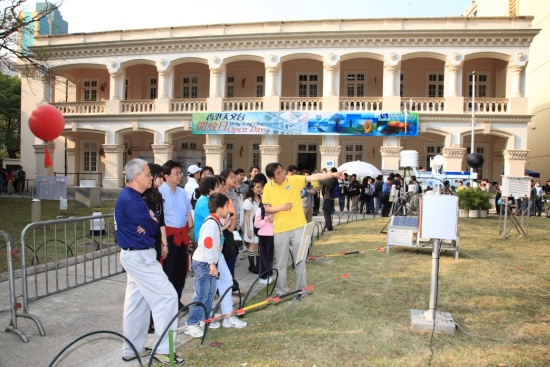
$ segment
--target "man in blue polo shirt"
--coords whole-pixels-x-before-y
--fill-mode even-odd
[[[151,311],[155,326],[156,344],[162,332],[166,329],[171,319],[178,311],[177,293],[164,272],[161,265],[156,259],[155,242],[159,227],[157,220],[142,198],[142,193],[151,186],[152,182],[149,166],[147,161],[140,159],[133,159],[125,165],[125,176],[126,184],[116,202],[114,215],[116,236],[118,245],[121,249],[120,260],[127,274],[127,283],[123,315],[123,334],[134,345],[138,352],[144,353],[147,338]],[[170,363],[167,332],[159,343],[154,359],[162,363]],[[130,361],[136,358],[132,349],[128,343],[124,342],[122,356],[123,361]],[[170,324],[170,330],[177,330],[177,319]],[[184,359],[175,356],[176,364],[180,365],[184,363]]]

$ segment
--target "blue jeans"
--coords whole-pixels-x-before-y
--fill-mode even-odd
[[[197,305],[192,306],[189,312],[187,323],[189,325],[197,324],[209,316],[212,308],[213,299],[217,288],[216,285],[216,280],[213,276],[209,275],[209,264],[205,262],[193,261],[192,265],[194,273],[194,293],[193,302],[202,302],[206,308],[207,315],[204,315],[203,308]]]
[[[339,205],[340,211],[341,212],[343,212],[345,207],[345,198],[344,194],[340,194],[338,198]]]

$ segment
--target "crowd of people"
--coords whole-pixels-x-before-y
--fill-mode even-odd
[[[115,225],[117,242],[121,250],[121,263],[128,274],[123,317],[123,333],[142,356],[151,354],[151,346],[146,346],[147,334],[154,333],[157,346],[154,358],[165,365],[170,363],[167,334],[162,335],[166,329],[178,330],[178,320],[171,321],[184,306],[180,300],[190,271],[193,275],[193,301],[182,329],[184,333],[193,337],[202,337],[207,321],[210,328],[245,328],[247,321],[234,315],[231,294],[240,290],[234,272],[239,252],[248,254],[248,271],[258,275],[260,284],[273,283],[273,269],[277,269],[278,277],[275,287],[278,296],[289,292],[286,273],[289,262],[289,248],[296,257],[304,226],[319,210],[321,186],[325,191],[345,180],[344,173],[335,171],[318,173],[305,170],[300,175],[296,166],[290,166],[286,171],[280,163],[267,164],[264,175],[258,167],[251,167],[245,180],[245,170],[223,170],[218,176],[211,167],[200,167],[199,163],[187,167],[187,183],[182,188],[183,168],[178,162],[170,160],[161,166],[141,159],[133,159],[125,167],[125,186],[115,204]],[[210,320],[215,294],[220,296],[220,322]],[[122,357],[125,362],[136,358],[129,343],[124,341]],[[175,365],[182,365],[186,360],[175,355]],[[307,296],[305,291],[296,296],[301,301]],[[241,237],[245,246],[239,246],[236,236]],[[330,195],[326,194],[326,202],[333,204]],[[307,285],[304,273],[301,286]],[[358,207],[358,201],[354,200],[354,207]],[[330,205],[330,215],[335,206]],[[206,306],[206,314],[200,304]]]
[[[24,171],[22,166],[17,167],[19,168],[13,169],[0,168],[0,194],[22,194],[26,189],[26,172]]]
[[[326,231],[333,231],[332,217],[337,207],[343,212],[389,215],[395,196],[406,198],[408,206],[416,209],[421,188],[414,175],[406,183],[399,173],[391,174],[384,180],[382,175],[360,179],[354,174],[349,175],[334,168],[320,172],[304,169],[300,172],[294,164],[285,168],[278,162],[267,164],[264,175],[256,165],[250,168],[247,175],[243,169],[224,170],[217,176],[211,167],[201,167],[200,163],[191,165],[186,169],[187,183],[182,188],[183,168],[178,162],[170,160],[163,165],[149,163],[141,159],[134,159],[125,166],[126,184],[115,205],[115,219],[117,243],[121,250],[121,262],[128,274],[123,319],[124,334],[143,355],[151,352],[150,346],[146,346],[147,334],[154,333],[158,346],[154,358],[165,364],[169,363],[167,334],[160,336],[167,328],[177,330],[178,319],[171,321],[178,311],[185,307],[180,300],[190,272],[193,276],[193,302],[182,330],[191,337],[202,337],[206,321],[210,328],[245,328],[248,322],[233,314],[232,293],[239,292],[239,285],[234,275],[238,259],[248,258],[248,272],[258,275],[260,285],[274,282],[273,269],[277,270],[278,277],[275,286],[277,295],[288,293],[287,268],[290,262],[290,252],[295,259],[300,246],[304,225],[320,212],[321,196]],[[530,200],[534,203],[531,215],[540,215],[543,203],[550,190],[550,179],[544,187],[533,181]],[[502,206],[499,183],[484,179],[474,185],[477,189],[495,193],[495,207]],[[468,187],[458,180],[456,188],[446,180],[441,190],[443,194],[458,192]],[[124,342],[122,360],[129,361],[136,358],[129,344]],[[220,315],[211,315],[215,294],[220,296]],[[304,271],[300,286],[307,286],[306,275]],[[307,293],[303,291],[295,297],[303,301]],[[176,356],[175,365],[184,364],[184,359]],[[222,322],[209,320],[212,316]],[[520,209],[524,204],[516,203]],[[206,312],[198,303],[206,307]],[[235,238],[242,238],[242,243]]]

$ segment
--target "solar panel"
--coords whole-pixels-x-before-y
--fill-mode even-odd
[[[399,227],[411,229],[417,229],[418,227],[418,217],[395,216],[394,216],[392,216],[390,225],[393,227]]]

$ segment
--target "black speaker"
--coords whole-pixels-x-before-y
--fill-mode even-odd
[[[482,155],[478,153],[472,153],[467,156],[467,163],[469,167],[477,169],[478,168],[482,166],[484,162],[484,159]]]

